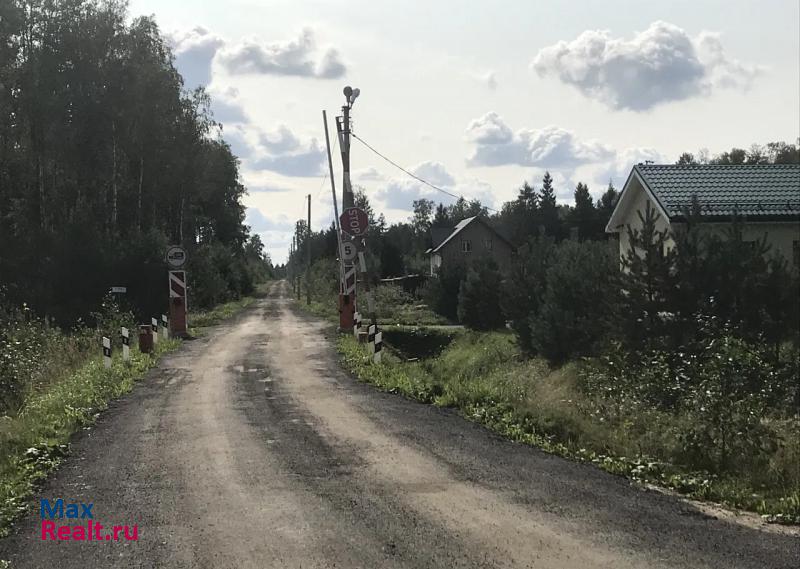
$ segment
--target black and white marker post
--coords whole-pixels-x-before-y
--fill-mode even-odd
[[[169,338],[169,323],[167,315],[162,314],[161,318],[162,330],[162,334],[165,341],[170,339]]]
[[[121,331],[122,350],[123,360],[126,362],[130,360],[130,337],[128,328],[122,326]]]
[[[111,368],[112,359],[111,344],[109,337],[103,337],[102,340],[104,367],[108,369]]]
[[[373,363],[381,363],[382,347],[382,332],[377,327],[374,338],[373,349]]]
[[[374,323],[368,327],[368,340],[372,356],[373,363],[380,363],[381,359],[382,345],[382,333]]]
[[[153,341],[154,347],[158,342],[158,320],[154,317],[152,318],[151,319],[151,323],[152,329]]]
[[[354,322],[353,331],[355,339],[358,340],[361,326],[361,315],[357,310],[354,314]]]

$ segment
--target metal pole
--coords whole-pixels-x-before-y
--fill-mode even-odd
[[[341,124],[341,148],[343,167],[343,210],[354,206],[354,196],[352,190],[350,175],[350,118],[349,116],[350,108],[349,104],[342,107],[343,113],[343,118]]]
[[[311,194],[308,194],[307,233],[306,231],[307,248],[307,263],[305,280],[306,282],[306,299],[307,305],[310,305],[310,280],[311,258]]]
[[[339,215],[338,206],[335,189],[335,182],[329,138],[329,134],[326,114],[326,110],[322,110],[323,118],[328,160],[332,194],[332,198],[334,210],[334,218],[337,237],[337,241],[339,250],[340,280],[340,292],[343,287],[344,268],[341,247],[342,249],[341,231],[339,221]]]

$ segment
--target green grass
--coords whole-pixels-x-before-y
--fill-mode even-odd
[[[210,310],[203,310],[195,312],[190,312],[188,320],[191,329],[199,328],[203,328],[215,325],[231,317],[254,303],[257,299],[252,296],[245,296],[245,297],[219,305]]]
[[[175,339],[158,342],[154,354],[142,354],[134,346],[131,350],[131,360],[125,364],[117,350],[110,370],[105,368],[99,355],[88,356],[83,342],[73,342],[70,336],[64,336],[60,341],[51,343],[52,353],[43,354],[44,364],[37,367],[37,373],[52,376],[48,382],[37,382],[37,388],[30,391],[18,413],[0,417],[0,537],[7,534],[13,521],[25,508],[26,500],[35,492],[36,486],[53,471],[69,453],[69,442],[72,435],[80,429],[93,423],[101,411],[107,407],[109,402],[130,391],[149,369],[155,366],[162,355],[177,348],[182,341]],[[217,324],[241,311],[255,302],[254,296],[244,298],[217,306],[213,310],[189,314],[192,327],[205,327]],[[66,362],[70,363],[66,368],[60,365]],[[70,354],[56,353],[65,350]]]
[[[768,520],[783,523],[800,523],[800,493],[795,486],[767,487],[754,485],[752,473],[734,473],[721,477],[670,462],[672,448],[683,417],[644,409],[620,423],[587,411],[595,408],[580,388],[581,363],[573,363],[553,370],[542,360],[521,358],[510,332],[477,333],[468,331],[460,335],[437,357],[405,364],[387,350],[381,364],[373,365],[365,348],[348,335],[342,335],[337,344],[344,366],[360,379],[387,391],[436,405],[456,408],[469,420],[476,421],[509,438],[573,460],[592,463],[606,471],[638,481],[669,488],[690,497],[760,513]],[[791,469],[791,464],[797,464],[797,425],[787,425],[785,433],[773,441],[781,450],[775,453],[776,469]]]
[[[0,430],[0,536],[7,533],[11,522],[24,508],[26,499],[34,492],[36,485],[58,466],[69,451],[69,441],[72,434],[95,420],[101,410],[105,409],[110,401],[130,391],[136,381],[157,363],[159,356],[178,347],[180,340],[159,341],[154,355],[142,354],[136,349],[131,350],[131,360],[126,363],[117,354],[110,369],[104,368],[101,357],[94,357],[61,381],[42,392],[33,394],[27,401],[19,413],[12,417],[4,417]]]

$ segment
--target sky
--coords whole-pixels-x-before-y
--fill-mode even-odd
[[[223,136],[241,160],[248,225],[261,236],[274,263],[286,260],[295,220],[306,217],[305,195],[312,194],[312,228],[328,227],[334,219],[321,111],[326,108],[332,133],[344,102],[343,87],[349,84],[362,90],[352,110],[353,131],[381,153],[434,185],[497,209],[514,196],[525,180],[539,188],[546,169],[553,175],[559,200],[568,204],[578,181],[586,182],[597,198],[611,181],[620,189],[633,164],[647,160],[671,164],[682,152],[706,149],[711,153],[779,140],[794,142],[800,137],[800,2],[796,0],[661,0],[546,1],[542,0],[447,1],[433,0],[260,0],[129,0],[130,16],[153,15],[171,44],[187,88],[206,86]],[[448,203],[453,199],[412,179],[354,140],[350,154],[354,184],[364,188],[374,209],[392,223],[410,218],[413,200],[423,197]],[[341,161],[334,150],[336,192],[341,192]]]

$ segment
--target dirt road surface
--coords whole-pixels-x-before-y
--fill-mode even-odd
[[[43,488],[9,538],[0,541],[0,559],[10,560],[12,568],[78,567],[261,568],[603,568],[686,567],[795,569],[800,566],[800,543],[795,533],[764,531],[705,514],[682,500],[631,485],[626,480],[505,440],[447,410],[415,403],[358,383],[339,368],[326,323],[297,313],[292,307],[286,282],[274,284],[269,295],[239,316],[165,358],[131,394],[113,404],[96,425],[76,436],[71,457]],[[138,541],[41,541],[40,497],[93,504],[94,523],[138,525]]]

